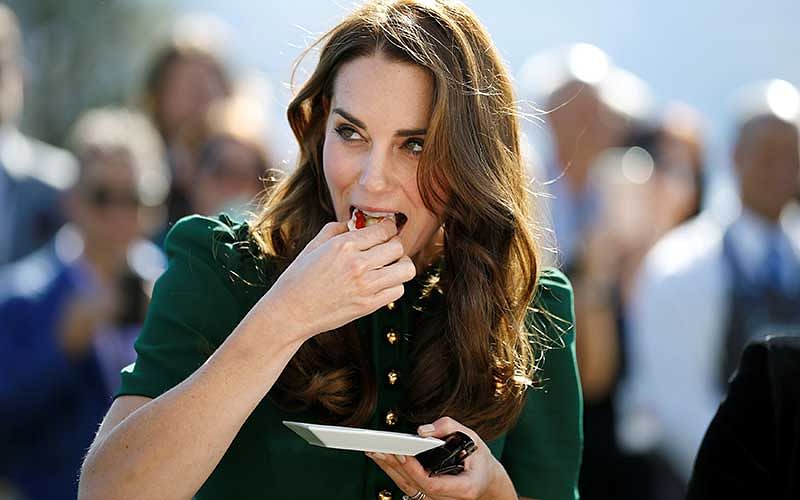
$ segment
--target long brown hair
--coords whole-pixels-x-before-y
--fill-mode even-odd
[[[450,1],[380,0],[367,3],[326,34],[313,47],[323,44],[316,68],[288,106],[288,119],[301,150],[297,167],[276,189],[250,231],[261,247],[283,270],[327,222],[336,218],[321,166],[327,107],[339,67],[353,59],[378,53],[392,60],[418,65],[430,72],[434,81],[434,106],[416,179],[426,207],[442,214],[444,230],[444,262],[437,284],[444,307],[423,316],[414,330],[405,417],[412,423],[429,422],[447,414],[475,430],[487,440],[512,428],[522,408],[525,390],[539,369],[545,337],[525,320],[537,285],[538,253],[531,225],[524,169],[521,159],[518,124],[510,78],[487,32],[470,10],[461,3]],[[337,331],[320,334],[307,341],[287,366],[270,395],[287,409],[314,409],[330,422],[346,425],[364,425],[376,409],[376,386],[368,353],[351,324]]]

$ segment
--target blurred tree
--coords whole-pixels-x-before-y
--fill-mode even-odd
[[[152,0],[5,0],[20,19],[24,42],[24,55],[26,75],[26,93],[21,128],[32,135],[55,144],[63,145],[68,129],[82,111],[99,105],[124,104],[136,98],[143,81],[146,65],[157,45],[167,34],[175,14],[170,2]]]

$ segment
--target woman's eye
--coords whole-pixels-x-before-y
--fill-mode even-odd
[[[359,140],[362,138],[358,132],[353,128],[346,125],[342,125],[335,128],[335,130],[339,136],[343,139],[347,141],[352,141]]]
[[[414,155],[418,155],[422,153],[423,147],[423,141],[419,139],[409,139],[404,145],[407,150]]]

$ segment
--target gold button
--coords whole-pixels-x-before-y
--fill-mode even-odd
[[[392,500],[393,497],[390,491],[386,490],[381,490],[378,494],[377,496],[378,500]]]
[[[397,343],[398,339],[398,335],[396,331],[392,329],[391,329],[386,332],[386,338],[390,345],[393,345]]]
[[[393,311],[395,308],[395,303],[393,302],[391,302],[386,305],[386,306],[389,311]]]
[[[397,371],[392,369],[387,374],[387,378],[389,385],[395,385],[399,377],[399,373]]]
[[[385,418],[385,423],[386,425],[391,427],[396,425],[398,421],[398,417],[396,412],[393,410],[391,410],[386,413]]]

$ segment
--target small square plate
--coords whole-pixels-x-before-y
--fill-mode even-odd
[[[376,452],[401,455],[415,455],[444,444],[443,440],[431,437],[425,438],[411,434],[366,429],[286,421],[282,421],[284,424],[312,445],[337,449]]]

